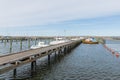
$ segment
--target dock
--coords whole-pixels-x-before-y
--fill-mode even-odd
[[[62,53],[66,54],[67,53],[73,49],[81,43],[81,40],[77,40],[75,41],[71,41],[59,44],[47,46],[47,47],[40,48],[36,49],[32,49],[24,51],[19,52],[6,55],[0,56],[0,67],[2,66],[4,68],[0,68],[0,75],[1,74],[2,74],[9,71],[9,70],[13,70],[13,74],[14,76],[17,75],[17,67],[24,65],[28,63],[31,63],[31,70],[35,70],[34,69],[36,65],[36,60],[41,58],[45,56],[48,56],[48,63],[50,63],[50,57],[51,59],[50,55],[53,54],[59,53],[58,54],[60,55]]]

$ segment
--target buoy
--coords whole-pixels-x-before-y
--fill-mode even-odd
[[[113,52],[112,50],[112,54],[115,54],[114,50]]]
[[[119,57],[119,53],[116,53],[116,57],[118,58]]]

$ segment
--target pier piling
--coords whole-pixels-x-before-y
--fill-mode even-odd
[[[17,73],[17,69],[15,68],[13,71],[13,76],[16,77]]]
[[[48,64],[50,64],[50,54],[48,54]]]
[[[13,40],[10,40],[10,54],[12,51],[12,44]]]
[[[37,60],[31,62],[31,70],[33,73],[36,69],[36,61]]]
[[[22,40],[20,40],[20,50],[22,50]]]
[[[28,48],[30,48],[30,41],[32,40],[28,39]]]

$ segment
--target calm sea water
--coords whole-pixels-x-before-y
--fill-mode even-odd
[[[106,40],[106,44],[107,46],[115,51],[120,52],[120,40]]]
[[[31,72],[30,64],[25,65],[17,68],[17,74],[16,78],[18,79],[27,80],[120,80],[120,58],[117,58],[103,47],[104,46],[100,44],[96,45],[82,44],[73,50],[68,54],[64,56],[64,54],[56,58],[55,59],[54,54],[50,56],[52,57],[51,63],[49,66],[47,62],[47,57],[45,57],[41,59],[37,60],[36,72]],[[12,77],[13,72],[12,70],[4,74],[0,75],[0,78],[4,80],[4,79],[9,80],[14,79],[13,75]]]

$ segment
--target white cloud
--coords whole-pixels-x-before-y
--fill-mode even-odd
[[[59,22],[69,20],[77,19],[90,18],[104,16],[120,14],[120,4],[119,6],[120,0],[0,0],[0,27],[11,26],[22,26],[37,25],[41,25],[46,24]]]

